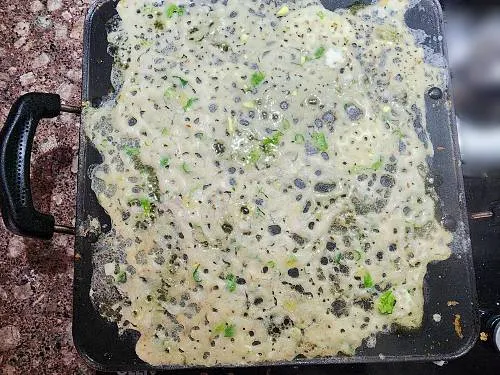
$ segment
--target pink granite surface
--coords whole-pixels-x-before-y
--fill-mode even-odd
[[[0,228],[0,374],[89,374],[93,373],[78,356],[73,346],[71,332],[73,265],[73,240],[70,236],[56,235],[52,241],[46,242],[26,239],[9,234],[1,223]],[[18,96],[30,91],[58,92],[66,103],[80,103],[82,35],[85,14],[91,0],[2,0],[0,7],[0,125],[4,123],[9,107]],[[32,177],[35,203],[40,210],[54,214],[57,223],[70,224],[74,222],[75,204],[75,192],[79,120],[77,116],[66,114],[52,121],[43,121],[37,132],[32,159]]]

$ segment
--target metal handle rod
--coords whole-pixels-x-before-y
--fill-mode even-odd
[[[61,112],[66,112],[70,113],[81,114],[82,110],[82,107],[80,106],[76,106],[64,104],[61,104],[60,108]]]
[[[75,229],[74,227],[70,227],[68,226],[55,224],[54,227],[54,232],[64,234],[71,235],[75,235],[76,233]]]
[[[73,227],[62,225],[55,224],[54,227],[54,232],[62,234],[72,235],[76,235],[76,231],[74,227]],[[82,106],[76,106],[64,104],[61,104],[61,112],[64,112],[77,114],[81,114],[82,110]]]

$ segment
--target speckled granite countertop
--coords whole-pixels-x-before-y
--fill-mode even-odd
[[[7,374],[87,374],[94,373],[81,360],[73,347],[71,331],[73,267],[73,239],[69,236],[57,235],[49,242],[30,240],[15,236],[7,232],[2,223],[0,227],[0,373]],[[2,2],[0,9],[0,124],[4,123],[10,106],[20,94],[31,91],[57,92],[67,104],[80,102],[82,43],[84,17],[91,0],[11,0]],[[74,222],[79,118],[73,115],[65,114],[51,121],[43,121],[38,130],[33,148],[32,169],[34,197],[37,207],[43,212],[51,212],[58,223],[69,224]]]

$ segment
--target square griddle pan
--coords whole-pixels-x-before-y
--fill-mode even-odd
[[[474,275],[454,112],[447,81],[444,87],[434,87],[425,93],[427,130],[434,147],[434,157],[428,160],[429,168],[439,200],[436,214],[446,228],[453,232],[452,255],[448,260],[429,264],[424,283],[424,318],[420,329],[408,331],[397,330],[389,334],[378,334],[375,348],[359,347],[354,356],[335,356],[311,359],[297,358],[288,361],[266,362],[238,367],[305,365],[414,361],[450,360],[465,354],[474,344],[479,334],[479,326]],[[29,180],[31,146],[38,121],[42,118],[55,117],[62,111],[78,112],[77,108],[61,105],[59,96],[52,94],[30,93],[23,96],[14,104],[0,135],[0,200],[4,222],[9,229],[19,235],[50,239],[54,232],[73,233],[72,229],[55,225],[53,216],[40,213],[33,207]],[[105,371],[158,370],[192,368],[187,366],[152,366],[139,359],[135,352],[135,346],[138,336],[133,330],[120,335],[116,324],[102,317],[89,296],[93,271],[92,255],[95,250],[95,235],[75,232],[73,336],[75,346],[83,358],[94,368]],[[85,22],[83,69],[83,101],[96,105],[113,90],[110,78],[113,60],[108,52],[107,27],[117,17],[116,0],[97,0],[90,9]],[[97,218],[105,232],[111,225],[109,217],[99,204],[91,186],[88,169],[103,161],[87,137],[82,126],[80,132],[76,227],[80,228],[91,218]],[[443,42],[443,19],[438,0],[416,0],[406,14],[406,23],[412,29],[424,31],[427,36],[422,43],[428,58],[446,65],[446,51]],[[323,5],[331,10],[352,5],[353,0],[323,0]],[[462,332],[457,332],[453,322],[459,315]],[[447,301],[457,301],[456,305],[449,305]],[[440,321],[433,319],[439,313]],[[220,367],[231,367],[230,363]]]

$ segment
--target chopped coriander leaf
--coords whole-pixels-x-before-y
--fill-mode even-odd
[[[224,337],[234,337],[235,333],[236,333],[234,324],[223,323],[219,323],[213,328],[213,332],[216,334],[222,334],[223,332]]]
[[[382,166],[383,164],[382,157],[378,157],[380,158],[375,162],[372,164],[370,168],[374,171],[378,171]]]
[[[189,165],[185,162],[182,163],[182,168],[185,173],[191,173],[191,170]]]
[[[262,147],[265,153],[269,153],[273,150],[273,146],[277,146],[280,142],[283,133],[276,131],[271,137],[267,137],[263,139],[262,143]]]
[[[301,134],[296,134],[294,138],[294,141],[293,142],[297,144],[304,144],[305,140],[304,136]]]
[[[144,212],[145,216],[149,217],[152,215],[152,211],[153,207],[151,202],[147,199],[145,198],[140,200],[140,204]]]
[[[323,11],[319,11],[316,13],[318,17],[322,20],[325,18],[325,13]]]
[[[266,266],[270,268],[274,268],[276,266],[276,262],[272,260],[270,262],[269,260],[266,264]]]
[[[175,78],[179,79],[180,82],[182,87],[185,87],[188,83],[189,82],[181,77],[177,76],[173,76],[173,78]]]
[[[133,147],[128,147],[128,146],[124,148],[124,149],[127,155],[131,157],[135,157],[139,155],[140,151],[139,148]]]
[[[383,166],[383,161],[382,157],[378,157],[380,158],[369,166],[370,167],[356,165],[351,168],[351,171],[354,173],[359,173],[364,172],[368,170],[377,171]]]
[[[335,263],[339,264],[343,258],[342,252],[341,254],[340,252],[336,254],[334,260]]]
[[[253,148],[255,149],[251,150],[247,158],[248,162],[252,163],[256,163],[260,158],[261,154],[258,148]]]
[[[197,283],[201,283],[201,279],[200,277],[199,270],[200,264],[197,264],[195,267],[194,272],[193,270],[192,276],[193,280]]]
[[[184,13],[185,12],[184,7],[173,4],[170,4],[166,9],[165,13],[167,17],[167,18],[171,18],[176,14],[181,17]]]
[[[252,88],[254,88],[256,87],[263,82],[265,78],[265,74],[259,71],[252,74],[250,81]]]
[[[231,292],[234,292],[236,289],[236,277],[232,274],[230,274],[226,276],[226,285],[227,289]]]
[[[168,88],[164,91],[164,98],[165,100],[173,98],[175,95],[175,89],[172,87]]]
[[[391,42],[395,43],[400,42],[402,37],[400,33],[398,32],[396,27],[392,25],[385,25],[379,27],[375,30],[376,32],[377,37],[382,40]]]
[[[230,337],[228,338],[234,337],[235,333],[235,325],[233,324],[227,324],[226,322],[226,325],[224,329],[224,337]]]
[[[125,283],[127,280],[127,275],[125,271],[123,270],[116,275],[116,282],[121,283]]]
[[[324,56],[326,50],[325,49],[323,46],[321,46],[314,51],[313,57],[307,56],[301,56],[300,65],[304,65],[305,63],[310,61],[319,59]]]
[[[325,49],[322,45],[322,47],[319,47],[314,53],[314,58],[317,59],[321,58],[324,54],[325,53]]]
[[[374,284],[371,276],[369,272],[367,270],[363,277],[363,284],[365,288],[370,288],[374,286]]]
[[[167,168],[168,167],[170,162],[170,158],[166,156],[160,159],[160,166],[165,167],[163,168]]]
[[[357,262],[358,261],[361,259],[362,255],[360,251],[356,250],[354,250],[353,253],[354,258]]]
[[[192,97],[188,99],[186,103],[183,107],[184,111],[186,111],[191,108],[193,104],[197,101],[198,101],[198,98],[194,97]]]
[[[328,150],[328,146],[325,135],[321,132],[317,132],[312,134],[312,138],[314,145],[319,151],[323,152]]]
[[[396,301],[395,297],[393,295],[391,290],[384,292],[380,297],[379,297],[377,306],[380,313],[383,314],[392,314]]]
[[[169,130],[167,128],[163,128],[161,131],[162,136],[166,136],[169,135]]]

